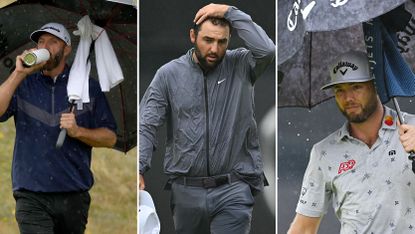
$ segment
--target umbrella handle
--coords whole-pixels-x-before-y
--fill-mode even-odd
[[[62,147],[63,143],[65,140],[67,131],[65,130],[67,129],[61,129],[61,130],[58,137],[56,144],[56,148],[59,149]]]
[[[398,116],[399,120],[401,123],[405,123],[398,103],[396,98],[394,97],[392,97],[393,102]],[[415,153],[413,150],[409,152],[408,160],[412,160],[413,167],[412,169],[414,172],[415,174]]]
[[[67,131],[66,129],[62,128],[58,136],[58,138],[56,144],[56,148],[59,149],[61,148],[64,142],[66,137]],[[73,112],[75,103],[73,99],[70,103],[69,112],[67,113],[69,113]]]

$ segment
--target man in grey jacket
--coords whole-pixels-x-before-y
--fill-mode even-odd
[[[170,178],[169,183],[172,193],[171,204],[176,233],[249,233],[254,200],[253,193],[260,191],[266,182],[263,172],[261,153],[259,147],[254,111],[254,83],[275,57],[275,46],[264,30],[253,22],[250,16],[234,7],[225,5],[211,4],[199,9],[194,20],[195,25],[190,31],[190,39],[194,46],[185,55],[166,64],[159,69],[140,103],[139,135],[140,163],[140,189],[144,189],[144,179],[142,175],[149,169],[153,151],[156,147],[156,130],[167,121],[167,138],[164,171]],[[232,28],[244,42],[247,48],[227,50]]]

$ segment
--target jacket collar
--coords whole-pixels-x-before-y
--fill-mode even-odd
[[[50,86],[57,85],[66,85],[69,77],[69,73],[70,69],[68,65],[65,65],[63,72],[58,75],[55,80],[49,76],[43,75],[43,73],[41,72],[36,73],[36,76],[39,81],[47,85],[52,85]]]

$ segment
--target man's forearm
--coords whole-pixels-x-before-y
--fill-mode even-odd
[[[93,147],[106,147],[111,148],[115,145],[116,141],[116,134],[112,131],[106,128],[89,129],[81,127],[77,130],[77,135],[73,137]]]
[[[42,63],[29,67],[24,67],[22,61],[23,54],[16,57],[16,65],[15,69],[12,73],[7,79],[0,87],[0,116],[4,114],[7,109],[9,105],[13,95],[20,84],[28,75],[33,73],[41,69],[46,63],[46,61]]]
[[[155,147],[153,143],[145,136],[141,134],[139,136],[140,141],[139,139],[139,170],[140,174],[143,174],[150,169],[150,165],[153,151],[154,151]]]
[[[247,14],[240,10],[234,7],[230,7],[224,16],[231,24],[233,29],[237,32],[238,36],[242,39],[247,47],[253,54],[255,59],[267,58],[271,60],[275,57],[275,45],[262,28],[252,21],[251,17]]]
[[[21,82],[26,76],[22,74],[17,72],[13,72],[8,78],[0,87],[0,115],[3,115],[7,109],[9,105],[13,95],[18,86]]]

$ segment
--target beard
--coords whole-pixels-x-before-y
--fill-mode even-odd
[[[374,93],[370,98],[366,105],[360,104],[361,110],[362,111],[358,114],[353,114],[347,113],[347,111],[340,108],[337,102],[336,102],[343,115],[346,117],[349,122],[354,123],[362,123],[366,121],[376,110],[378,105],[376,96]]]
[[[217,67],[218,64],[222,61],[224,56],[220,57],[217,53],[209,53],[204,56],[202,54],[197,44],[198,43],[194,43],[195,50],[195,54],[202,69],[206,71],[210,71]],[[212,56],[212,55],[216,57],[218,59],[214,62],[210,63],[207,59],[208,56]]]
[[[51,57],[43,67],[43,70],[50,71],[57,67],[58,67],[64,56],[64,48],[61,48],[56,55],[53,56],[53,54]]]

